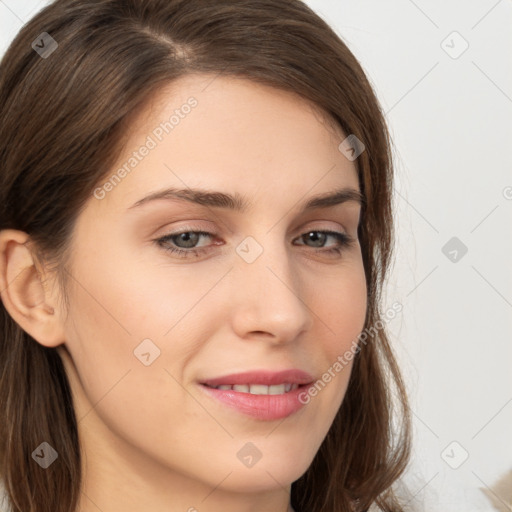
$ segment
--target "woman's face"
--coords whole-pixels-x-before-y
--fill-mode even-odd
[[[69,275],[69,315],[63,321],[67,342],[58,348],[70,377],[86,459],[87,496],[100,507],[107,502],[106,483],[122,477],[128,493],[157,486],[184,507],[213,504],[232,493],[288,497],[285,490],[307,470],[328,431],[346,392],[352,363],[333,373],[333,365],[350,347],[363,328],[366,309],[366,282],[357,232],[361,206],[355,199],[303,208],[312,198],[344,189],[360,190],[355,165],[337,148],[347,135],[335,132],[298,96],[241,79],[191,74],[166,88],[130,127],[132,133],[111,175],[101,182],[78,219],[73,236]],[[331,378],[314,397],[306,393],[309,383],[319,380],[331,368]],[[235,389],[208,389],[206,384],[240,385]],[[176,498],[188,494],[200,498],[194,503]],[[355,241],[342,245],[344,234]],[[182,190],[176,198],[168,189]],[[159,193],[159,199],[145,199]]]

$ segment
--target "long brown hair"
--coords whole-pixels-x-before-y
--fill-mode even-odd
[[[57,0],[37,14],[17,35],[0,63],[0,228],[26,231],[46,266],[54,265],[63,285],[68,245],[75,221],[94,190],[108,175],[121,150],[128,117],[143,106],[163,86],[190,72],[235,75],[298,94],[318,105],[345,134],[354,134],[366,148],[355,161],[365,202],[358,231],[369,293],[365,329],[382,322],[381,293],[391,259],[393,240],[391,142],[380,106],[360,64],[335,32],[301,0]],[[291,486],[291,502],[297,512],[332,512],[365,511],[373,502],[388,512],[404,510],[391,489],[406,467],[410,450],[410,421],[404,386],[383,325],[355,355],[351,378],[343,403],[321,447],[304,475]],[[75,512],[81,491],[81,455],[71,391],[61,359],[55,349],[43,347],[18,326],[2,305],[0,313],[0,409],[4,412],[0,425],[0,473],[14,512]],[[58,461],[44,471],[30,458],[33,451],[44,440],[59,453]],[[31,43],[44,37],[46,41],[38,46],[55,50],[43,58]],[[48,33],[59,46],[52,47],[41,33]]]

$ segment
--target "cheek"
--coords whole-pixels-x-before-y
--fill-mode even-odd
[[[167,425],[170,431],[180,430],[170,426],[176,423],[177,410],[182,422],[193,421],[194,416],[200,416],[200,411],[183,401],[183,391],[177,381],[181,381],[180,369],[187,356],[191,341],[185,336],[162,336],[182,317],[183,301],[175,294],[167,291],[161,279],[158,286],[149,278],[133,270],[137,267],[125,261],[123,265],[109,265],[106,261],[99,265],[92,265],[90,259],[88,264],[74,270],[75,284],[70,291],[70,312],[67,324],[67,346],[78,374],[80,391],[76,406],[78,420],[85,419],[81,426],[104,434],[108,438],[114,434],[134,445],[145,445],[141,440],[142,433],[148,433],[145,449],[151,452],[156,426]],[[169,303],[174,296],[175,308]]]
[[[314,311],[319,311],[318,315],[321,319],[326,332],[327,348],[331,356],[335,358],[350,347],[356,341],[358,336],[364,327],[367,307],[367,285],[362,261],[355,260],[342,269],[340,273],[330,279],[322,279],[322,289],[315,294]],[[319,286],[318,281],[310,286]]]
[[[358,343],[358,338],[364,327],[367,307],[367,285],[362,260],[355,260],[346,266],[337,278],[325,281],[324,290],[315,304],[315,311],[323,312],[321,317],[324,324],[324,363],[322,367],[323,373],[319,379],[330,389],[326,394],[323,390],[323,384],[319,386],[326,399],[330,404],[330,421],[332,421],[343,400],[349,380]]]
[[[165,370],[169,370],[175,378],[181,381],[183,368],[202,340],[208,337],[207,329],[214,317],[215,308],[206,296],[226,270],[220,267],[207,273],[185,268],[147,262],[127,253],[122,257],[111,257],[116,251],[108,251],[103,255],[91,251],[86,258],[77,261],[72,273],[74,278],[69,292],[71,308],[67,324],[67,345],[77,368],[83,386],[91,403],[101,401],[115,407],[114,395],[124,405],[129,401],[144,403],[150,408],[151,403],[165,398],[147,390],[157,390],[159,395],[173,388],[174,381]],[[115,385],[116,389],[109,393],[110,398],[101,399]]]

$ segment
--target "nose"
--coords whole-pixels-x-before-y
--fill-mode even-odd
[[[241,339],[263,338],[275,344],[281,344],[293,341],[302,333],[312,328],[313,314],[308,303],[308,298],[300,271],[282,240],[267,241],[258,248],[253,238],[247,249],[263,252],[253,261],[243,257],[243,251],[235,258],[235,265],[231,273],[232,296],[230,298],[230,315],[233,329]]]

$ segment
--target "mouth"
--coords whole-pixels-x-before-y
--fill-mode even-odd
[[[241,384],[231,385],[227,384],[215,386],[211,386],[207,384],[201,384],[210,388],[226,391],[228,390],[255,395],[281,395],[297,389],[302,386],[296,383],[283,383],[275,385],[251,384]]]
[[[201,382],[204,385],[215,388],[222,386],[229,386],[233,388],[236,386],[242,386],[236,391],[245,392],[251,392],[254,394],[270,394],[281,394],[284,392],[289,392],[293,387],[312,383],[314,380],[310,374],[302,370],[296,369],[289,369],[280,371],[256,370],[206,379]]]
[[[314,382],[310,374],[297,370],[288,370],[280,372],[256,371],[205,380],[199,383],[205,395],[212,399],[216,407],[228,408],[246,416],[261,420],[270,421],[285,418],[295,413],[307,404],[301,397]]]

